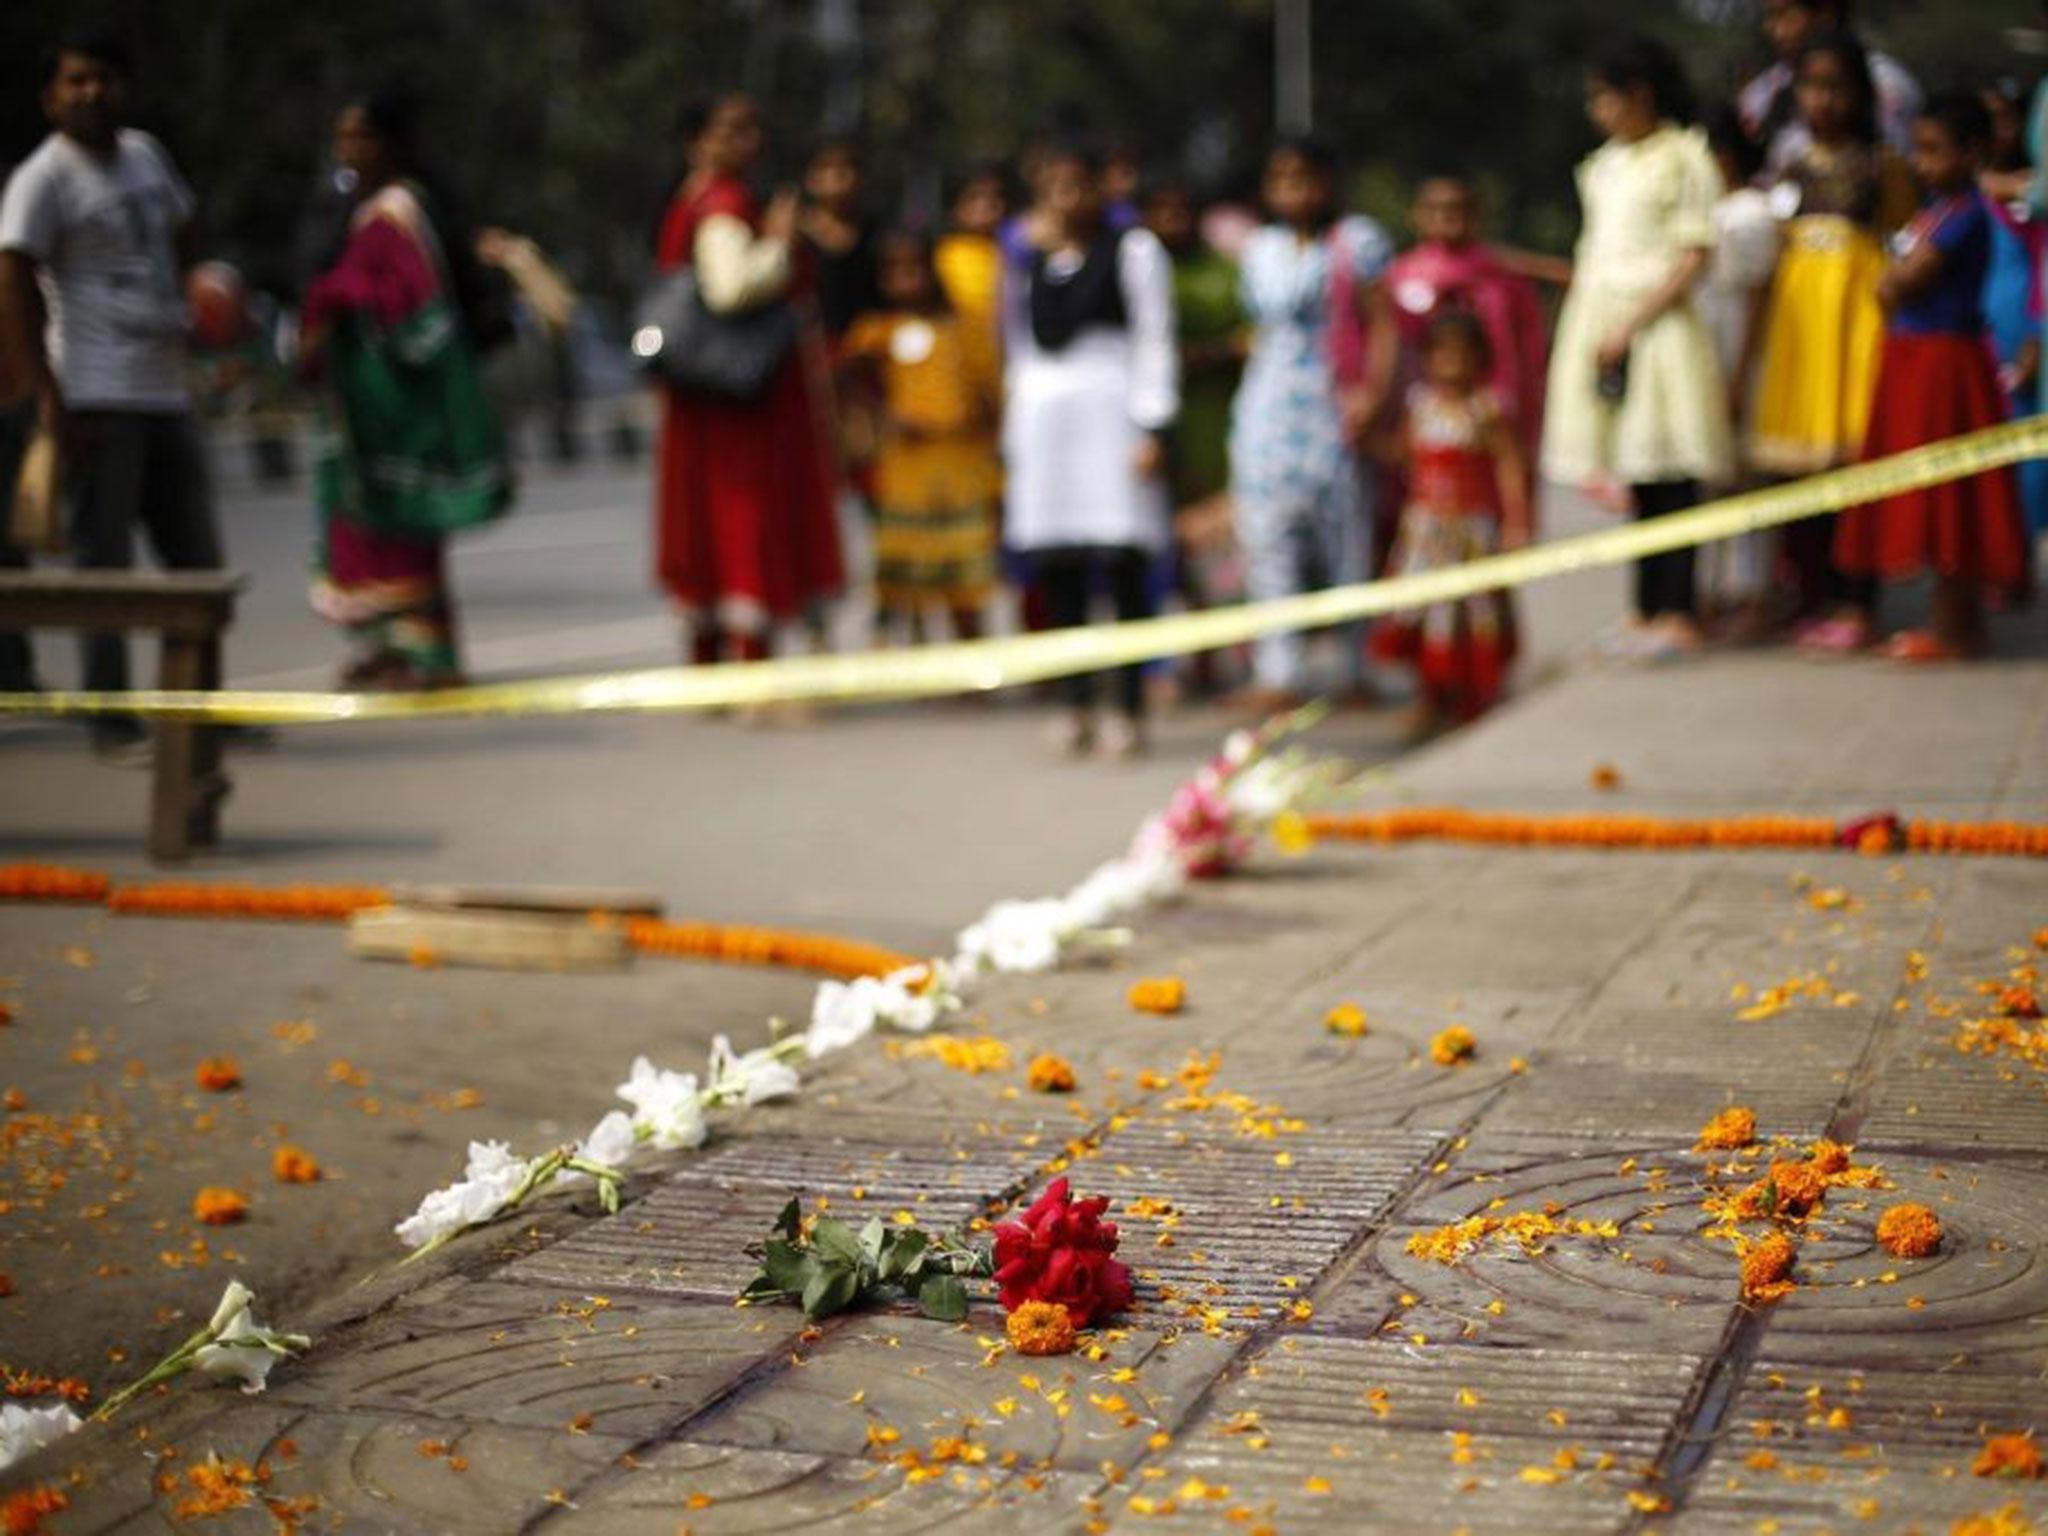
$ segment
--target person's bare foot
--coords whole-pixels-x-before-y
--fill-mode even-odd
[[[1124,762],[1136,760],[1145,754],[1147,747],[1142,722],[1125,714],[1114,714],[1104,719],[1097,733],[1097,750],[1099,755],[1111,761]]]

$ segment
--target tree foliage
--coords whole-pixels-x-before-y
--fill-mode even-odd
[[[777,136],[774,174],[792,177],[804,144],[823,132],[852,131],[869,149],[880,200],[928,218],[938,209],[940,173],[1011,152],[1039,128],[1084,129],[1130,141],[1151,163],[1190,172],[1214,191],[1249,192],[1273,114],[1271,0],[532,0],[358,0],[336,7],[258,0],[15,0],[0,8],[0,160],[19,159],[40,137],[35,58],[60,28],[99,21],[127,36],[140,64],[136,118],[163,136],[203,197],[211,248],[241,263],[258,284],[288,285],[292,230],[320,165],[333,110],[352,93],[397,78],[427,93],[434,156],[481,218],[531,232],[589,289],[621,293],[638,282],[658,204],[680,168],[679,112],[692,95],[740,84],[762,96]],[[1644,27],[1680,44],[1704,94],[1725,90],[1756,40],[1745,0],[1315,0],[1315,124],[1345,155],[1355,201],[1396,216],[1414,178],[1437,166],[1459,167],[1486,185],[1501,229],[1525,244],[1562,249],[1576,222],[1569,170],[1592,142],[1581,111],[1582,67],[1621,27]],[[1931,84],[2035,72],[2004,32],[2037,20],[2031,0],[1871,0],[1858,11]]]

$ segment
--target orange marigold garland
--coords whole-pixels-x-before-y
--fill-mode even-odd
[[[7,1536],[41,1536],[52,1529],[44,1523],[44,1517],[60,1513],[70,1507],[70,1498],[64,1490],[53,1485],[36,1485],[21,1489],[8,1495],[0,1503],[0,1531]]]
[[[111,882],[103,873],[26,862],[0,866],[0,899],[20,901],[71,902],[97,903],[105,900]]]
[[[1873,854],[1905,851],[2048,858],[2048,823],[1903,821],[1887,813],[1841,822],[1825,818],[1786,816],[1691,818],[1586,813],[1546,815],[1470,811],[1452,807],[1419,807],[1360,813],[1312,813],[1302,819],[1302,834],[1311,839],[1389,843],[1428,840],[1504,845],[1671,849],[1684,848],[1847,848]]]
[[[920,960],[881,947],[831,936],[770,928],[702,923],[678,923],[649,918],[633,918],[626,925],[628,942],[637,950],[646,953],[807,970],[841,978],[882,977],[920,965]]]
[[[1876,1228],[1877,1241],[1893,1256],[1908,1258],[1925,1257],[1939,1249],[1944,1233],[1937,1214],[1930,1207],[1915,1203],[1902,1203],[1890,1207],[1882,1214]]]
[[[160,882],[150,884],[115,887],[105,897],[109,910],[124,914],[330,922],[345,921],[357,912],[390,905],[390,892],[377,886],[300,885],[262,887],[231,883]]]

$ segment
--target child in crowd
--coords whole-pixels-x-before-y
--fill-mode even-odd
[[[886,635],[900,620],[917,640],[930,609],[945,609],[955,638],[976,639],[994,582],[995,511],[1001,480],[994,433],[998,407],[992,351],[949,306],[934,267],[932,245],[925,236],[896,231],[877,242],[877,277],[883,308],[854,322],[842,348],[850,368],[879,406],[873,469],[876,628]]]
[[[1590,72],[1587,113],[1606,140],[1577,171],[1584,224],[1551,358],[1543,446],[1544,469],[1555,480],[1605,487],[1625,483],[1638,519],[1659,517],[1694,505],[1701,481],[1724,481],[1732,471],[1732,439],[1719,363],[1691,296],[1715,243],[1713,212],[1723,186],[1702,134],[1688,127],[1690,101],[1676,59],[1656,42],[1625,40]],[[1650,556],[1637,564],[1634,619],[1610,643],[1622,655],[1650,659],[1698,647],[1693,550]]]
[[[1874,459],[1998,423],[2007,413],[1985,342],[1981,297],[1990,255],[1992,216],[1975,184],[1991,130],[1985,107],[1975,95],[1956,93],[1933,98],[1915,124],[1912,161],[1927,200],[1900,238],[1901,251],[1881,280],[1880,298],[1889,315],[1865,455]],[[1885,654],[1906,662],[1945,661],[1978,654],[1984,649],[1983,601],[1986,594],[2015,595],[2027,585],[2028,552],[2014,478],[2002,468],[1894,496],[1841,514],[1833,551],[1838,565],[1855,575],[1896,579],[1931,571],[1936,581],[1930,625],[1894,635]]]
[[[992,354],[997,348],[1002,281],[1002,255],[998,238],[1007,210],[1007,186],[1001,167],[986,165],[972,169],[959,183],[950,202],[950,229],[938,240],[934,255],[936,272],[952,309],[962,321],[987,333]]]
[[[1023,327],[1007,362],[1008,405],[1003,427],[1007,540],[1030,560],[1054,627],[1085,625],[1096,585],[1107,586],[1120,621],[1149,616],[1148,565],[1166,550],[1170,527],[1164,438],[1179,410],[1179,375],[1171,262],[1156,237],[1140,227],[1117,229],[1105,219],[1099,159],[1085,150],[1065,146],[1046,155],[1039,182],[1047,241],[1030,259]],[[1058,735],[1062,749],[1078,755],[1098,744],[1111,757],[1128,758],[1143,751],[1144,697],[1142,667],[1120,669],[1116,712],[1098,724],[1094,717],[1098,678],[1089,674],[1063,680],[1067,710]]]
[[[1528,543],[1532,528],[1527,462],[1518,430],[1487,381],[1495,366],[1488,329],[1474,312],[1445,308],[1430,323],[1420,347],[1421,380],[1409,390],[1400,436],[1409,487],[1387,571],[1395,577],[1446,568]],[[1445,602],[1387,619],[1375,633],[1375,651],[1384,659],[1413,663],[1420,685],[1418,735],[1475,718],[1498,700],[1517,647],[1510,595],[1501,591]]]
[[[1418,243],[1394,260],[1387,273],[1406,355],[1415,361],[1433,318],[1447,309],[1465,309],[1485,327],[1491,359],[1490,388],[1533,456],[1540,442],[1546,353],[1546,319],[1535,286],[1482,240],[1478,197],[1470,183],[1457,176],[1436,175],[1420,183],[1410,215]]]
[[[1714,208],[1715,248],[1695,300],[1713,341],[1727,387],[1729,422],[1737,429],[1744,422],[1755,377],[1762,318],[1780,253],[1780,230],[1766,194],[1751,183],[1762,167],[1762,154],[1731,108],[1724,108],[1710,118],[1706,135],[1726,188]],[[1775,531],[1761,529],[1702,546],[1697,581],[1702,606],[1725,623],[1727,637],[1739,642],[1760,639],[1768,630]],[[1740,485],[1744,466],[1738,465],[1734,485]]]
[[[1242,302],[1256,328],[1243,381],[1234,402],[1230,446],[1234,512],[1250,598],[1262,600],[1366,580],[1370,573],[1371,509],[1357,448],[1387,399],[1397,363],[1398,337],[1383,280],[1392,252],[1383,230],[1364,217],[1336,218],[1335,160],[1319,142],[1298,138],[1282,143],[1269,157],[1263,185],[1270,222],[1249,238],[1242,257]],[[1261,637],[1254,649],[1255,685],[1240,702],[1262,714],[1297,701],[1309,688],[1303,635],[1292,632]],[[1364,637],[1347,628],[1342,636],[1353,689],[1363,687]]]
[[[1804,135],[1770,191],[1775,209],[1785,221],[1785,246],[1764,320],[1760,369],[1748,445],[1749,460],[1765,473],[1792,478],[1839,466],[1858,455],[1867,429],[1884,326],[1877,293],[1886,264],[1883,241],[1911,214],[1913,197],[1907,168],[1881,144],[1870,69],[1863,48],[1846,33],[1820,33],[1806,40],[1795,58],[1795,92]],[[1783,541],[1796,585],[1800,645],[1819,650],[1854,650],[1868,643],[1869,586],[1836,571],[1831,563],[1832,519],[1812,518],[1786,527]]]

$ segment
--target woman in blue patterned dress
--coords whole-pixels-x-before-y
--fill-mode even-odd
[[[1361,439],[1387,399],[1398,353],[1394,317],[1381,280],[1393,252],[1381,227],[1365,217],[1336,218],[1334,161],[1319,143],[1297,139],[1278,145],[1265,168],[1264,195],[1271,222],[1251,235],[1242,258],[1242,305],[1256,328],[1250,357],[1232,409],[1231,486],[1237,534],[1245,556],[1247,594],[1256,601],[1366,580],[1371,573],[1371,501],[1358,456]],[[1255,646],[1253,704],[1262,710],[1283,707],[1307,691],[1305,637],[1296,632],[1264,637]],[[1344,632],[1347,678],[1355,686],[1363,680],[1362,633]]]

